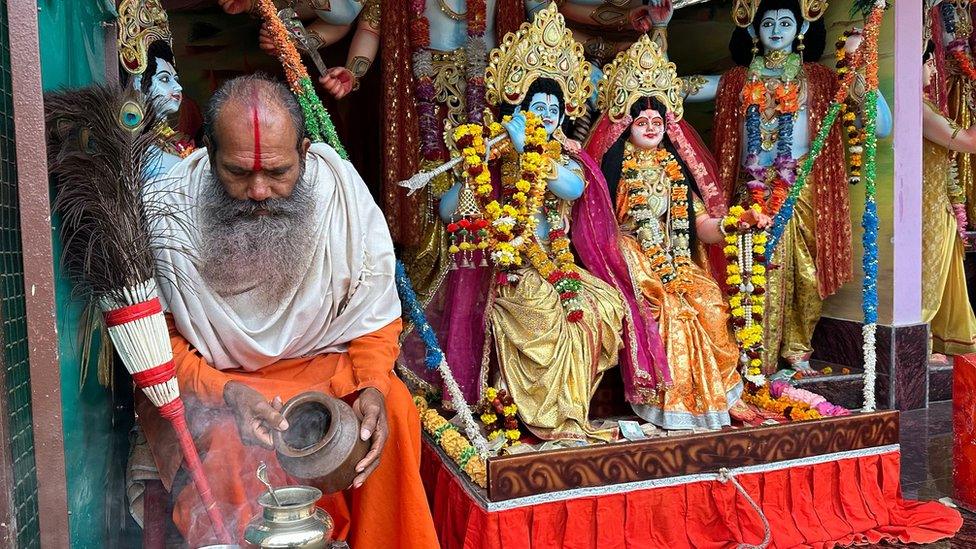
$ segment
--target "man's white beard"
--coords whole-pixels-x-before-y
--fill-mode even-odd
[[[316,203],[312,185],[301,173],[290,197],[257,202],[249,199],[240,200],[230,197],[215,175],[201,199],[201,240],[198,258],[198,269],[203,278],[218,294],[227,299],[246,295],[247,302],[274,312],[282,303],[282,299],[295,290],[315,250],[312,241],[317,227],[313,221]],[[261,208],[268,210],[267,215],[255,215],[255,211]]]

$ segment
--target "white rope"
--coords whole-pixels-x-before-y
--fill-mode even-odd
[[[754,545],[740,542],[737,546],[738,549],[765,549],[771,543],[771,529],[767,518],[759,506],[740,484],[730,470],[726,468],[721,468],[716,479],[722,483],[731,482],[737,490],[746,500],[758,515],[763,525],[764,531],[764,535],[762,540],[759,545]]]
[[[470,407],[466,405],[466,401],[462,392],[445,358],[441,360],[438,368],[451,399],[456,404],[457,414],[460,418],[467,436],[471,443],[483,458],[487,458],[490,453],[488,446],[488,442],[481,433],[477,423],[475,421],[472,413]]]

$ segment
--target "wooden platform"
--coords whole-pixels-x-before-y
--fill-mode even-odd
[[[478,492],[489,501],[494,502],[577,488],[596,487],[718,471],[723,468],[734,468],[897,444],[899,439],[899,419],[896,411],[857,413],[850,416],[759,427],[733,429],[707,433],[530,453],[490,458],[488,462],[488,486],[486,492],[469,483],[468,489]]]

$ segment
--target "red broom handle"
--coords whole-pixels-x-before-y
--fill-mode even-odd
[[[222,544],[233,544],[232,538],[227,531],[211,491],[209,483],[204,474],[199,455],[191,436],[185,418],[185,411],[182,401],[179,397],[173,401],[159,408],[161,415],[170,421],[176,432],[184,458],[186,468],[189,473],[211,521],[214,532]]]

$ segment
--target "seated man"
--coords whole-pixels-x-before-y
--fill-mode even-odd
[[[149,192],[177,213],[153,229],[164,248],[158,254],[160,292],[170,316],[171,339],[179,382],[188,406],[188,417],[213,493],[229,530],[240,537],[249,520],[260,511],[255,499],[264,489],[254,476],[259,461],[267,461],[273,485],[294,484],[278,466],[272,446],[272,432],[289,428],[279,411],[283,400],[312,389],[347,400],[362,420],[361,438],[371,441],[369,453],[357,466],[358,475],[346,492],[324,497],[319,503],[336,520],[335,538],[348,540],[353,547],[438,547],[419,472],[420,446],[419,420],[407,389],[392,372],[401,328],[400,305],[395,287],[393,246],[382,215],[355,169],[330,147],[306,140],[301,108],[285,86],[260,77],[246,76],[227,82],[214,95],[207,110],[205,145],[152,184]],[[174,521],[192,548],[213,542],[213,534],[193,484],[175,488]],[[176,448],[161,438],[169,430],[152,428],[152,417],[141,417],[165,484],[171,482],[180,464]]]

